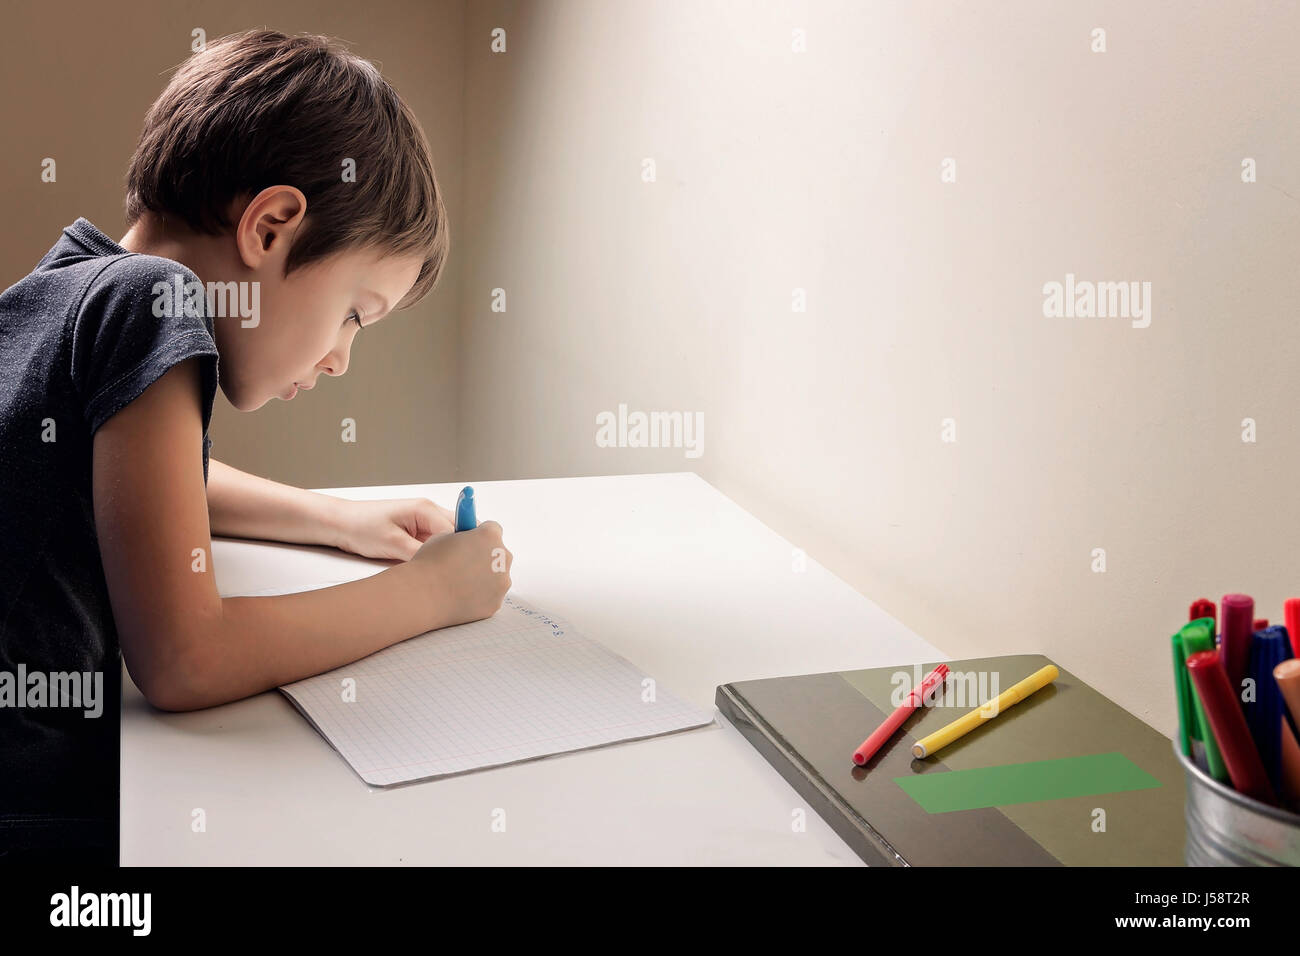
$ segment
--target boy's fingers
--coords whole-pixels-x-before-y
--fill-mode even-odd
[[[397,552],[397,558],[401,560],[410,560],[419,550],[423,542],[420,538],[406,534],[402,534],[401,538],[395,545]]]
[[[414,500],[417,529],[416,537],[422,540],[426,540],[441,529],[454,527],[454,519],[449,511],[427,498]]]

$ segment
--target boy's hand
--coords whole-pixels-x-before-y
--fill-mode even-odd
[[[425,498],[365,501],[339,500],[334,517],[336,548],[366,557],[408,561],[427,540],[436,535],[454,531],[454,516],[449,510]]]
[[[512,583],[510,575],[514,555],[504,546],[501,526],[496,521],[483,521],[477,528],[459,533],[434,536],[422,547],[407,567],[424,576],[431,607],[430,628],[434,629],[490,617],[499,610]]]

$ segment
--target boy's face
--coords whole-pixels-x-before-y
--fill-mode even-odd
[[[266,269],[259,269],[259,312],[256,324],[246,328],[237,316],[214,321],[220,355],[222,389],[233,406],[242,411],[257,409],[271,399],[291,400],[300,388],[313,388],[321,375],[341,375],[348,369],[351,347],[361,328],[368,328],[386,315],[414,285],[422,263],[419,257],[394,257],[377,250],[354,250],[335,255],[282,277],[277,258],[268,260]]]

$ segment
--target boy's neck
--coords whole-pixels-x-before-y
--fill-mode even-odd
[[[181,263],[197,275],[201,281],[223,281],[233,269],[230,260],[233,251],[230,235],[211,236],[195,233],[182,225],[167,227],[153,213],[144,213],[118,242],[121,247],[132,252],[162,257]]]

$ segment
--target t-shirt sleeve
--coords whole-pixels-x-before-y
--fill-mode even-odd
[[[178,275],[181,289],[198,278],[178,263],[158,257],[134,254],[114,260],[92,281],[71,324],[71,375],[92,436],[107,420],[135,399],[170,368],[191,357],[200,358],[204,451],[217,383],[217,350],[202,298],[194,297],[187,311],[185,297],[176,295]]]

